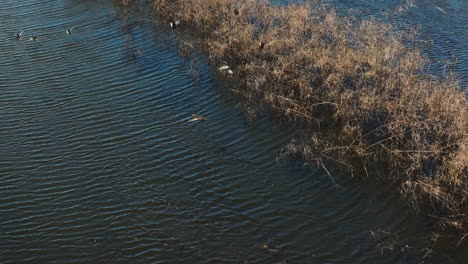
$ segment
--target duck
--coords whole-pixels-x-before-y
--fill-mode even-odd
[[[225,71],[229,74],[232,75],[234,73],[231,69],[229,65],[224,65],[218,68],[219,71]]]
[[[69,28],[71,29],[66,30],[66,34],[69,35],[73,34],[72,33],[72,29],[73,31],[74,27]]]
[[[177,20],[172,19],[169,24],[171,28],[176,29],[177,27],[180,23],[180,22],[181,21]]]
[[[38,36],[36,35],[34,35],[30,37],[29,40],[30,41],[38,41]]]
[[[24,30],[22,31],[21,32],[16,34],[16,39],[19,40],[22,38],[22,33],[23,35]]]
[[[263,50],[266,44],[266,43],[261,41],[259,44],[259,49],[262,50]]]
[[[192,114],[192,118],[188,120],[188,122],[201,121],[205,121],[208,120],[204,117],[200,115],[196,114]]]

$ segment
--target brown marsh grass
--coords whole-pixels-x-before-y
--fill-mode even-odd
[[[331,139],[314,133],[314,129],[309,129],[308,140],[300,144],[291,144],[285,148],[285,153],[291,155],[299,154],[306,158],[323,164],[322,159],[331,159],[351,170],[370,177],[376,164],[383,166],[388,173],[385,180],[392,181],[415,209],[433,217],[443,228],[448,227],[459,231],[462,236],[468,232],[468,97],[461,91],[456,79],[448,77],[443,79],[434,77],[424,72],[429,61],[411,45],[414,35],[397,31],[390,25],[370,20],[359,20],[349,16],[338,16],[334,11],[309,3],[278,7],[261,0],[152,0],[154,10],[162,17],[168,20],[181,20],[181,28],[197,32],[201,48],[206,52],[215,65],[229,64],[234,73],[230,78],[238,83],[235,92],[241,96],[249,114],[259,110],[268,111],[283,122],[311,128],[326,124],[336,130]]]

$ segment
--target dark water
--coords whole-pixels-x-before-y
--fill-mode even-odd
[[[321,263],[419,263],[431,228],[427,221],[412,214],[398,196],[381,187],[360,182],[329,167],[334,178],[343,188],[336,187],[322,169],[311,166],[287,165],[276,161],[280,149],[290,141],[291,131],[272,123],[264,116],[252,123],[247,122],[221,80],[217,80],[204,57],[196,54],[188,58],[181,56],[174,33],[142,11],[134,10],[126,14],[111,1],[61,0],[1,0],[0,14],[0,263]],[[441,244],[425,261],[440,263],[461,263],[468,255]],[[209,121],[188,123],[192,113],[203,114]],[[15,40],[15,33],[25,29],[22,41]],[[71,26],[76,27],[70,37],[64,33]],[[38,36],[39,42],[26,41],[33,34]],[[371,231],[380,234],[380,239],[371,239]],[[460,73],[466,72],[466,64],[461,63]],[[462,47],[459,54],[466,56],[466,49]]]

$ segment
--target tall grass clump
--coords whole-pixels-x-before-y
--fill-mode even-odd
[[[292,144],[285,149],[290,154],[302,154],[305,158],[317,161],[326,158],[334,159],[354,171],[364,171],[363,175],[374,175],[376,164],[386,170],[386,180],[393,182],[413,206],[438,220],[442,227],[450,227],[464,234],[468,231],[468,109],[467,98],[454,78],[435,78],[425,72],[428,62],[412,44],[413,36],[395,30],[389,25],[370,20],[358,20],[351,17],[337,15],[334,11],[307,3],[279,7],[261,0],[152,0],[155,11],[166,20],[180,20],[182,30],[196,31],[200,46],[209,56],[215,65],[229,64],[234,73],[230,78],[237,81],[235,92],[243,98],[249,113],[262,109],[283,121],[309,131],[308,140],[301,144]],[[333,140],[315,133],[317,125],[326,125],[334,129]]]

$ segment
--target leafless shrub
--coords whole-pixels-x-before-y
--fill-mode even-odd
[[[380,251],[381,255],[400,253],[406,253],[413,248],[401,240],[398,234],[380,229],[374,231],[370,230],[370,237],[376,244],[376,248]]]

